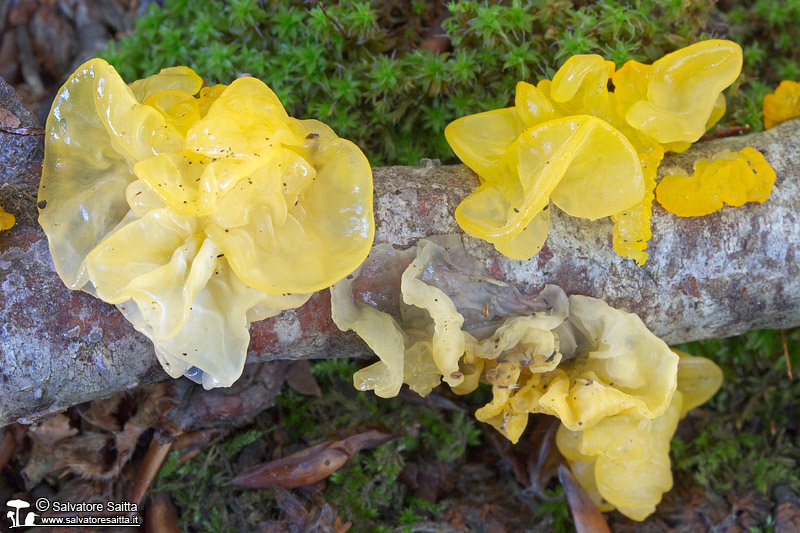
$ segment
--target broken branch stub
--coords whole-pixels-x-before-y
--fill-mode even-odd
[[[738,150],[749,145],[761,150],[778,175],[772,195],[764,204],[748,204],[699,218],[679,218],[654,205],[648,263],[641,267],[613,252],[610,219],[592,222],[570,217],[553,208],[549,238],[540,253],[527,261],[514,261],[496,253],[490,244],[464,236],[465,248],[496,278],[517,286],[525,294],[534,295],[547,283],[559,285],[569,294],[580,294],[603,299],[612,306],[638,314],[654,333],[670,344],[735,335],[754,328],[784,328],[800,324],[800,282],[796,256],[800,247],[800,220],[795,210],[800,200],[800,120],[793,120],[761,133],[700,143],[684,154],[670,156],[661,164],[660,176],[682,168],[690,172],[694,161],[723,149]],[[0,133],[0,204],[18,220],[10,231],[0,232],[0,427],[15,421],[31,421],[76,404],[167,378],[156,359],[150,342],[134,330],[116,309],[87,294],[66,289],[52,267],[45,236],[37,223],[36,197],[42,162],[42,138]],[[442,166],[429,162],[419,167],[374,168],[376,241],[406,248],[426,236],[460,232],[453,215],[456,205],[477,185],[477,177],[463,165]],[[278,359],[371,356],[367,347],[356,335],[339,331],[330,318],[330,293],[322,290],[300,309],[288,311],[274,318],[252,324],[248,362]],[[354,290],[367,303],[398,297],[403,264],[385,264],[381,273],[362,272]],[[0,82],[0,106],[15,112],[25,127],[39,126],[17,104],[9,87]]]

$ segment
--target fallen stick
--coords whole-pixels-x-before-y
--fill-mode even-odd
[[[599,297],[615,307],[638,314],[653,332],[670,344],[736,335],[755,328],[786,328],[800,324],[800,279],[797,262],[800,244],[800,118],[761,133],[703,142],[683,154],[667,156],[659,171],[662,176],[679,167],[691,172],[693,161],[724,149],[737,150],[749,145],[761,150],[778,175],[772,195],[766,203],[726,209],[705,217],[684,219],[671,215],[655,204],[648,261],[642,268],[612,251],[610,219],[589,222],[567,216],[553,208],[548,241],[539,254],[527,261],[507,260],[486,243],[465,236],[465,247],[497,278],[516,285],[525,294],[537,293],[547,282],[559,285],[568,293]],[[42,162],[42,137],[34,133],[38,125],[21,107],[8,86],[0,82],[0,105],[15,114],[28,135],[0,131],[0,205],[17,217],[17,224],[9,231],[0,232],[0,427],[15,421],[27,423],[85,401],[167,378],[156,360],[151,343],[131,327],[114,306],[108,305],[85,293],[67,290],[52,268],[46,238],[37,223],[36,197]],[[429,235],[461,232],[452,216],[456,205],[477,185],[477,177],[464,166],[440,166],[431,160],[418,167],[374,168],[376,242],[406,247]],[[364,343],[352,333],[341,333],[331,320],[329,292],[321,291],[302,307],[252,325],[248,362],[278,359],[365,357],[372,355]],[[361,294],[399,289],[400,268],[396,268],[398,284],[370,287],[370,276],[360,276]]]

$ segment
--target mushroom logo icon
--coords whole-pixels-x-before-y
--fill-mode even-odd
[[[11,528],[14,528],[34,525],[34,520],[37,515],[29,512],[26,517],[24,523],[20,523],[20,509],[30,508],[31,504],[25,501],[17,499],[7,501],[6,506],[14,509],[13,511],[9,510],[6,515],[11,522]]]

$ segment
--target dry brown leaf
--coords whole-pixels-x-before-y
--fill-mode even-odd
[[[279,487],[286,489],[306,486],[326,478],[347,463],[360,450],[375,447],[392,439],[396,436],[376,430],[370,430],[338,440],[329,440],[276,460],[246,470],[231,481],[233,485],[255,488]]]
[[[14,454],[17,449],[23,442],[28,431],[28,427],[18,423],[14,423],[4,428],[0,429],[0,471],[4,468]]]
[[[777,505],[774,512],[774,518],[775,524],[774,529],[775,533],[800,533],[800,504],[790,501],[786,501]]]
[[[81,414],[84,420],[100,429],[111,432],[120,430],[122,426],[117,414],[121,403],[128,393],[124,392],[120,392],[108,398],[89,402],[89,408]]]
[[[311,371],[310,361],[306,360],[299,360],[290,364],[287,372],[286,383],[297,393],[303,395],[321,397],[322,393],[318,384]]]
[[[145,529],[150,532],[169,533],[180,533],[180,528],[178,527],[177,514],[168,493],[163,491],[153,493],[149,496],[145,516]]]
[[[31,454],[22,471],[22,475],[26,485],[29,490],[39,483],[44,476],[54,469],[54,465],[58,462],[60,455],[56,448],[58,443],[67,438],[75,436],[78,432],[77,428],[71,427],[69,418],[62,413],[44,422],[30,426],[29,431],[32,441],[32,447]]]
[[[179,464],[182,464],[191,459],[200,453],[213,443],[228,435],[229,431],[221,428],[202,430],[178,436],[173,443],[172,450],[179,450]]]
[[[319,495],[314,496],[308,504],[304,504],[300,497],[287,490],[279,488],[274,488],[275,502],[285,515],[282,520],[274,520],[262,525],[261,532],[278,532],[283,533],[287,531],[344,533],[350,529],[351,522],[342,523],[335,509]]]
[[[55,6],[47,6],[45,2],[34,14],[28,23],[29,31],[39,65],[52,77],[58,79],[70,70],[71,64],[73,59],[79,51],[79,42],[71,21]]]
[[[156,439],[152,439],[147,452],[138,471],[136,479],[127,498],[129,501],[139,505],[161,467],[171,448],[171,443],[161,444]]]
[[[774,529],[775,533],[800,533],[800,497],[792,490],[788,484],[780,483],[773,488],[772,493],[777,504],[774,509],[773,516],[775,524]]]
[[[437,502],[441,494],[447,491],[451,486],[453,474],[453,468],[451,464],[441,461],[431,461],[419,460],[419,461],[406,463],[400,474],[400,480],[407,485],[413,490],[416,497],[424,499],[431,502]]]
[[[114,446],[114,437],[107,433],[89,431],[82,434],[61,440],[56,447],[56,451],[60,456],[59,460],[53,465],[53,469],[64,468],[82,478],[92,480],[109,480],[118,476],[120,471]]]
[[[567,498],[577,533],[610,533],[610,530],[602,514],[585,491],[575,479],[568,467],[562,464],[558,470],[558,476]]]
[[[10,111],[4,107],[0,107],[0,126],[7,128],[17,128],[21,123],[18,117]]]

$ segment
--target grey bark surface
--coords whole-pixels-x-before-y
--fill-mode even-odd
[[[774,190],[766,203],[726,209],[705,217],[684,219],[670,214],[654,204],[650,257],[643,267],[617,255],[611,246],[611,220],[588,221],[572,218],[553,208],[548,242],[538,255],[527,261],[510,260],[495,252],[490,244],[465,236],[465,246],[494,277],[518,286],[523,293],[535,294],[547,283],[559,284],[567,293],[600,297],[613,306],[639,315],[653,332],[670,344],[735,335],[755,328],[783,328],[800,325],[800,284],[797,261],[800,250],[800,224],[797,213],[800,198],[800,119],[782,124],[767,132],[700,143],[684,154],[668,156],[659,169],[660,177],[680,167],[691,172],[693,161],[724,149],[737,150],[749,145],[761,150],[778,175]],[[68,291],[54,272],[43,233],[37,222],[36,198],[43,153],[41,136],[13,134],[0,130],[0,205],[17,217],[15,228],[0,233],[0,427],[14,421],[29,422],[79,403],[168,378],[156,361],[151,343],[126,322],[117,309],[81,292]],[[417,167],[374,168],[376,241],[407,248],[428,235],[461,233],[452,215],[456,206],[477,184],[477,177],[463,165],[443,166],[428,161]],[[252,325],[248,361],[372,355],[364,343],[352,333],[341,333],[331,321],[329,293],[322,290],[303,307]],[[36,121],[19,106],[10,88],[0,80],[0,104],[20,118],[22,127],[37,127]],[[374,291],[398,290],[394,287],[374,287]],[[361,295],[369,293],[368,278]]]

